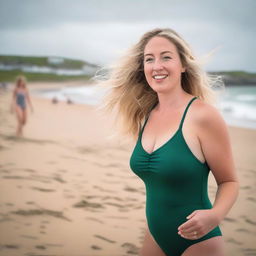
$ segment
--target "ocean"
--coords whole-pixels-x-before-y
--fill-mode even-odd
[[[224,92],[220,94],[218,107],[223,117],[228,125],[247,128],[256,129],[256,86],[248,86],[242,85],[240,86],[226,86]],[[69,99],[74,103],[96,105],[100,103],[101,97],[105,94],[104,90],[98,90],[93,86],[87,86],[81,87],[67,87],[59,89],[36,90],[31,93],[43,97],[51,99],[55,97],[56,98],[61,101],[65,101]]]

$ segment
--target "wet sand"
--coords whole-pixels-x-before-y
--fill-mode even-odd
[[[25,127],[23,138],[15,138],[16,121],[14,114],[9,113],[11,92],[1,93],[0,98],[0,250],[0,256],[42,255],[47,256],[53,255],[78,256],[114,256],[137,255],[142,242],[146,223],[145,216],[145,191],[143,182],[133,174],[129,167],[129,158],[134,146],[134,142],[125,141],[121,139],[109,137],[113,122],[111,117],[102,116],[96,111],[94,106],[74,104],[69,105],[64,102],[52,104],[50,100],[33,97],[34,113],[28,115],[28,122]],[[227,256],[249,256],[256,255],[256,196],[256,163],[255,152],[256,130],[229,127],[236,166],[240,181],[241,187],[238,201],[220,226],[222,230],[226,244]],[[216,183],[210,173],[209,184],[209,195],[213,203],[216,188]],[[65,85],[61,84],[30,84],[30,87],[50,88]]]

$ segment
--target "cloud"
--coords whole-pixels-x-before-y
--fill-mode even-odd
[[[244,25],[253,27],[255,23],[254,13],[256,5],[255,0],[248,0],[244,1],[240,0],[217,0],[213,1],[207,0],[191,0],[187,1],[171,0],[143,0],[137,1],[133,0],[129,1],[121,0],[103,0],[99,1],[87,0],[88,1],[80,0],[71,1],[69,0],[46,0],[42,1],[28,0],[18,1],[20,0],[10,0],[6,1],[1,1],[0,16],[0,24],[1,28],[41,27],[55,26],[64,23],[79,22],[77,23],[86,22],[133,22],[137,23],[144,22],[168,20],[170,22],[174,20],[200,20],[205,23],[211,21]]]
[[[121,55],[123,51],[137,41],[144,32],[155,27],[170,27],[178,31],[190,44],[197,55],[202,55],[215,48],[220,47],[206,68],[213,70],[242,69],[250,71],[256,70],[253,57],[255,36],[254,37],[256,1],[250,0],[228,0],[224,1],[194,0],[187,1],[171,0],[147,1],[143,0],[137,1],[112,0],[90,1],[46,0],[42,1],[28,0],[19,1],[15,0],[8,0],[0,3],[0,54],[53,55],[83,59],[93,63],[104,64],[111,62]]]

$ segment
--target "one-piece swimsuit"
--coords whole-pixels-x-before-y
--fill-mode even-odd
[[[198,97],[193,97],[189,102],[182,116],[179,127],[173,136],[165,143],[150,154],[143,148],[142,141],[142,135],[149,116],[146,119],[142,128],[139,133],[137,141],[130,158],[130,167],[134,173],[142,179],[145,185],[146,193],[146,213],[147,223],[151,234],[156,242],[167,256],[179,256],[190,246],[201,241],[217,236],[223,236],[219,226],[216,227],[199,239],[193,240],[181,237],[178,233],[178,227],[187,221],[186,217],[194,211],[201,209],[211,209],[212,205],[209,199],[207,190],[208,182],[208,176],[210,169],[206,161],[203,163],[193,154],[186,142],[182,132],[182,128],[185,117],[190,105]]]

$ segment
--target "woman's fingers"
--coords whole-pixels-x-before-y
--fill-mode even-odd
[[[193,240],[198,239],[203,235],[197,232],[198,231],[194,231],[192,232],[183,232],[179,234],[184,238]]]

